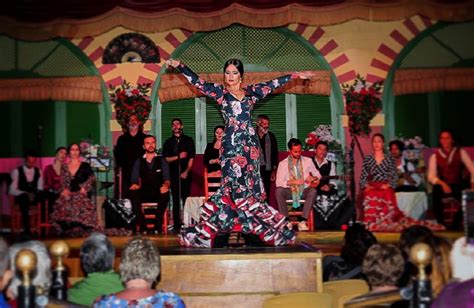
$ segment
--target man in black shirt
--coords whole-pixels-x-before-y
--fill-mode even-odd
[[[179,232],[181,226],[180,209],[180,199],[182,199],[182,204],[184,205],[187,197],[190,195],[191,183],[191,170],[193,165],[195,154],[195,146],[192,138],[183,134],[183,125],[181,119],[177,118],[174,118],[171,123],[173,136],[172,136],[166,140],[163,146],[163,155],[169,164],[171,179],[171,188],[173,199],[173,211],[174,231]]]
[[[114,152],[115,156],[116,166],[121,169],[121,182],[119,185],[121,186],[119,198],[130,198],[129,192],[131,173],[134,162],[144,154],[143,144],[145,135],[142,130],[142,125],[135,114],[129,117],[127,125],[127,131],[122,134],[118,139]]]
[[[275,135],[271,132],[269,130],[270,121],[268,116],[264,115],[259,115],[256,122],[258,135],[260,142],[261,147],[260,164],[260,171],[266,194],[268,200],[269,200],[270,192],[271,182],[275,181],[276,177],[276,171],[279,163],[278,156],[278,150],[277,141]]]
[[[146,229],[143,213],[141,207],[141,203],[146,202],[153,202],[158,204],[155,214],[156,214],[155,232],[161,234],[162,230],[163,215],[169,202],[169,195],[170,177],[168,164],[164,158],[156,153],[156,137],[149,135],[144,138],[143,148],[146,150],[144,156],[137,159],[133,166],[131,177],[130,195],[131,195],[133,209],[136,216],[136,227],[143,233]]]

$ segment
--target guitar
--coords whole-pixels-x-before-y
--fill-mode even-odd
[[[350,176],[348,175],[330,175],[326,176],[321,176],[319,179],[319,180],[312,181],[310,184],[310,187],[316,188],[319,184],[321,180],[342,179],[345,180],[349,180],[350,178]]]

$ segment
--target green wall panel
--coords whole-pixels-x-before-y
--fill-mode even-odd
[[[67,130],[67,143],[79,142],[83,139],[91,139],[95,143],[100,143],[100,131],[99,104],[84,102],[68,102],[66,108]]]
[[[296,95],[296,99],[297,101],[296,105],[297,115],[297,135],[303,144],[308,133],[314,130],[315,126],[322,125],[331,125],[331,108],[330,103],[329,96],[312,95]]]
[[[171,136],[171,120],[174,118],[179,118],[182,120],[184,127],[184,134],[190,136],[195,141],[196,137],[195,126],[195,99],[188,99],[178,100],[166,103],[162,105],[162,116],[161,120],[162,130],[162,136],[163,140],[159,140],[158,144],[163,144],[165,140]]]
[[[409,138],[416,136],[420,136],[423,140],[424,143],[428,145],[430,132],[429,131],[429,120],[428,97],[426,94],[416,94],[410,95],[397,96],[395,100],[395,136]]]

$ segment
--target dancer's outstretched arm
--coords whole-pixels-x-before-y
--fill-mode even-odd
[[[187,78],[188,82],[197,88],[204,95],[215,100],[223,96],[223,86],[219,84],[210,82],[206,82],[206,81],[202,79],[188,67],[177,60],[171,59],[166,61],[167,66],[170,67],[176,68]]]
[[[314,75],[314,73],[309,71],[305,71],[301,72],[294,72],[293,74],[285,75],[269,81],[257,84],[251,85],[247,87],[247,93],[258,98],[258,99],[262,99],[273,92],[276,89],[284,85],[291,80],[297,78],[304,79],[308,79]]]

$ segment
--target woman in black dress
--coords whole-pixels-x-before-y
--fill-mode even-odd
[[[208,173],[212,173],[221,170],[220,157],[220,153],[222,146],[222,138],[224,134],[224,126],[219,126],[214,127],[214,135],[215,137],[213,142],[207,144],[204,154],[204,164],[207,169]]]

